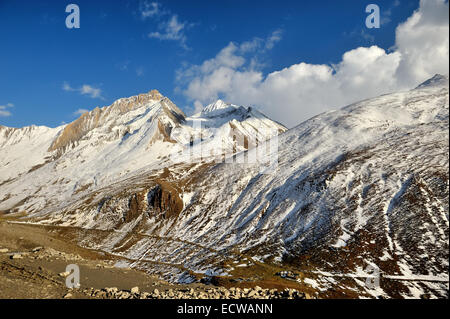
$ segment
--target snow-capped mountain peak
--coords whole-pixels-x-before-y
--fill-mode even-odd
[[[200,114],[202,116],[212,117],[217,116],[234,111],[239,108],[239,106],[224,102],[223,100],[219,99],[219,100],[204,107]]]
[[[17,129],[0,127],[0,186],[0,210],[8,211],[22,209],[32,212],[42,212],[44,208],[53,210],[52,205],[63,203],[76,192],[89,192],[114,182],[126,176],[134,176],[139,170],[160,169],[174,164],[174,154],[182,154],[177,162],[196,162],[196,158],[191,158],[190,149],[193,139],[198,140],[195,144],[195,154],[199,154],[199,161],[213,161],[216,156],[243,151],[252,146],[250,142],[236,145],[235,135],[244,136],[251,141],[257,130],[262,141],[287,129],[263,115],[249,112],[247,108],[231,106],[233,110],[242,110],[238,112],[227,112],[226,116],[188,118],[171,100],[154,89],[147,93],[120,99],[110,105],[87,112],[71,123],[54,129],[44,127]],[[219,102],[210,108],[211,112],[218,112],[227,109],[230,105],[223,102]],[[31,149],[33,154],[24,156]],[[34,178],[37,182],[29,184]]]
[[[54,140],[48,151],[62,150],[79,141],[90,132],[95,129],[107,126],[110,132],[116,127],[132,122],[134,118],[142,116],[142,114],[147,113],[153,108],[155,109],[159,108],[158,115],[163,113],[176,122],[180,122],[184,120],[185,114],[169,100],[156,90],[153,90],[147,93],[119,99],[112,103],[111,105],[100,108],[98,107],[91,111],[84,113],[76,120],[65,126],[60,135]]]
[[[425,81],[418,86],[417,87],[416,89],[420,89],[424,88],[429,87],[449,86],[449,79],[448,75],[435,74],[433,77]]]
[[[219,99],[213,103],[210,104],[204,107],[203,111],[206,112],[212,111],[214,110],[223,109],[228,107],[232,104],[228,103],[227,103],[220,99]]]

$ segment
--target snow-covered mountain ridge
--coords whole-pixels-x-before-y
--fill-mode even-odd
[[[213,160],[207,156],[209,150],[214,150],[216,154],[238,152],[250,145],[237,145],[233,138],[238,133],[249,137],[257,131],[259,137],[264,140],[286,130],[283,126],[270,120],[260,113],[243,107],[238,108],[241,112],[218,119],[195,116],[194,120],[188,117],[173,103],[154,89],[146,94],[120,99],[109,106],[95,109],[84,114],[72,123],[55,128],[39,127],[28,127],[20,129],[0,127],[0,145],[2,152],[0,159],[0,211],[24,211],[29,214],[57,210],[56,206],[60,205],[77,193],[95,190],[128,176],[133,176],[140,169],[162,168],[173,165],[174,154],[181,153],[190,147],[191,140],[201,138],[196,144],[196,148],[206,149],[198,154],[202,155],[201,160]],[[193,125],[193,121],[197,121],[199,125]]]
[[[119,264],[144,270],[174,281],[190,281],[206,276],[217,276],[223,280],[249,279],[254,280],[274,280],[263,276],[275,276],[275,269],[290,269],[299,274],[296,282],[302,290],[324,297],[448,297],[449,125],[449,97],[448,78],[436,77],[411,91],[394,93],[359,102],[338,110],[323,113],[280,135],[278,149],[267,152],[277,152],[278,165],[272,174],[262,174],[257,164],[240,164],[239,157],[252,157],[255,149],[238,153],[236,163],[215,163],[204,161],[167,163],[163,161],[157,165],[144,166],[92,188],[71,190],[70,199],[55,202],[51,209],[34,209],[26,221],[51,225],[82,246],[108,253],[120,259]],[[185,136],[181,124],[173,123],[170,137],[183,145],[190,143],[187,137],[199,134],[208,148],[227,135],[231,123],[238,123],[242,132],[265,126],[267,119],[260,117],[256,111],[219,102],[202,113],[186,118],[184,123],[192,130]],[[365,284],[367,266],[380,268],[380,287],[370,287]],[[2,192],[6,189],[13,195],[20,182],[11,181],[0,186]],[[197,132],[192,124],[197,121],[204,123],[204,130]],[[112,165],[102,171],[106,174],[115,169]],[[47,187],[46,194],[58,192]],[[26,207],[27,200],[19,206]]]

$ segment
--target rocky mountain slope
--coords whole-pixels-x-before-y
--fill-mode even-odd
[[[113,143],[96,144],[106,135],[96,128],[86,133],[92,138],[65,138],[75,147],[63,155],[55,148],[53,161],[18,178],[2,173],[0,209],[28,212],[24,221],[52,225],[55,231],[84,247],[121,257],[120,266],[129,266],[159,275],[172,281],[187,282],[208,278],[218,280],[271,280],[279,275],[297,284],[302,290],[323,297],[448,297],[448,285],[449,107],[448,78],[438,76],[410,91],[390,94],[353,104],[342,109],[321,114],[280,135],[277,140],[278,146],[257,139],[254,148],[236,142],[236,138],[227,138],[223,144],[217,143],[229,135],[229,126],[240,132],[255,130],[271,132],[284,129],[254,110],[217,102],[191,118],[178,118],[176,108],[166,113],[160,101],[147,112],[162,117],[161,123],[171,130],[158,130],[153,121],[151,134],[143,132],[148,116],[130,110],[130,136],[120,138]],[[193,145],[169,151],[180,159],[186,151],[197,154],[191,135],[210,152],[220,144],[237,156],[220,163],[206,159],[217,158],[217,154],[200,158],[189,156],[190,161],[156,158],[154,152],[144,161],[129,156],[132,149],[120,146],[130,139],[137,139],[131,145],[149,145],[156,131],[161,133],[154,143],[161,143],[159,157],[168,156],[167,145]],[[270,172],[261,172],[260,160],[248,163],[249,158],[262,158],[277,158],[277,164]],[[101,171],[87,159],[92,142],[96,148],[95,159],[103,158],[106,162]],[[378,269],[380,274],[379,284],[367,285],[368,273]],[[70,176],[70,191],[63,192],[65,176]],[[205,129],[196,131],[194,123],[202,120]],[[190,123],[190,134],[182,134],[185,123]],[[60,180],[53,189],[49,175]],[[5,137],[2,148],[13,147]],[[55,145],[55,139],[47,138],[48,145]],[[47,170],[62,169],[56,175]],[[42,187],[34,195],[29,191]],[[52,133],[42,128],[43,135]]]
[[[192,117],[188,117],[172,102],[154,89],[150,93],[117,100],[112,105],[84,113],[80,118],[69,124],[55,128],[40,127],[10,128],[0,126],[0,147],[2,151],[0,158],[0,211],[13,212],[24,212],[31,215],[56,211],[70,200],[76,199],[78,194],[85,194],[130,176],[139,175],[139,170],[160,169],[184,160],[185,155],[191,155],[188,149],[194,149],[192,162],[211,161],[218,157],[248,149],[257,138],[264,140],[285,131],[285,127],[267,118],[262,114],[250,108],[236,106],[219,101],[209,107],[220,105],[223,111],[209,112],[207,107],[203,112]],[[245,136],[248,143],[236,143],[235,135]],[[209,151],[212,147],[218,152],[213,154]],[[215,147],[220,142],[221,148]]]

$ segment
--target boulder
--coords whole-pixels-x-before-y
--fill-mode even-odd
[[[136,287],[131,288],[131,293],[134,294],[139,294],[139,287],[136,286]]]

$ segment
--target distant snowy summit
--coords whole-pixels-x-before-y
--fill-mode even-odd
[[[448,75],[435,74],[433,77],[420,84],[420,85],[416,87],[416,89],[420,89],[428,87],[449,86],[449,79]]]
[[[219,99],[219,100],[204,107],[200,113],[201,117],[202,116],[212,117],[221,115],[232,112],[240,108],[239,106],[231,104],[232,103],[227,103]]]

